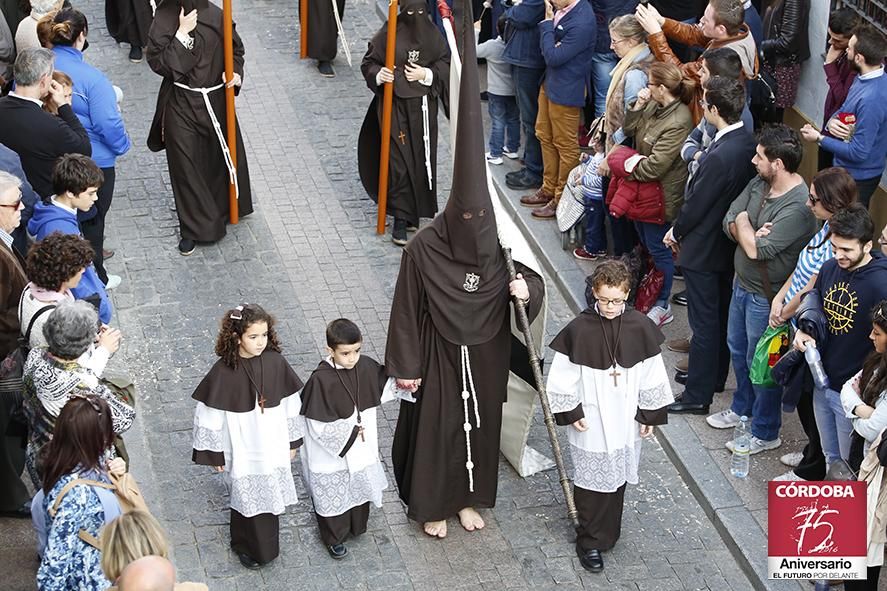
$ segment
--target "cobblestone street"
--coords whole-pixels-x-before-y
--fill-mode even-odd
[[[107,264],[109,272],[123,275],[123,284],[113,292],[117,323],[126,337],[113,365],[132,374],[139,394],[139,424],[127,437],[133,457],[132,468],[174,545],[174,559],[181,581],[204,581],[214,590],[383,589],[478,589],[749,590],[751,584],[657,442],[647,442],[638,486],[628,488],[621,541],[605,556],[606,570],[597,576],[583,570],[576,556],[556,473],[553,469],[523,480],[502,458],[497,507],[481,513],[488,522],[484,531],[468,534],[452,519],[446,540],[430,540],[405,516],[390,470],[390,445],[398,410],[392,403],[381,413],[380,442],[389,482],[383,508],[371,510],[369,533],[348,543],[350,555],[340,563],[331,559],[319,538],[311,506],[298,477],[300,502],[281,518],[281,557],[257,572],[244,569],[228,547],[228,504],[222,477],[190,462],[194,387],[214,361],[213,346],[221,311],[243,302],[260,303],[277,317],[284,353],[304,380],[322,356],[326,323],[342,315],[355,320],[364,332],[364,353],[382,361],[391,297],[401,255],[386,236],[375,236],[375,205],[367,199],[357,176],[356,137],[371,97],[358,68],[368,39],[381,25],[372,3],[350,0],[343,19],[352,47],[353,70],[340,55],[335,79],[320,78],[312,61],[297,60],[297,4],[259,0],[235,1],[235,21],[246,48],[244,87],[236,104],[249,159],[256,212],[230,228],[226,238],[185,258],[177,252],[178,233],[164,153],[149,153],[145,141],[160,81],[145,63],[130,64],[127,46],[116,46],[104,27],[104,3],[92,0],[76,4],[91,20],[87,58],[124,91],[123,111],[134,149],[118,162],[116,194],[108,221],[108,246],[118,253]],[[34,556],[30,525],[0,519],[0,566],[13,590],[33,588]],[[550,282],[547,344],[572,315]],[[447,197],[450,174],[447,125],[441,120],[440,201]],[[544,425],[538,415],[531,436],[531,446],[550,456]]]

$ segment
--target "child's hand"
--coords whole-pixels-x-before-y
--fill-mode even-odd
[[[639,432],[641,438],[647,438],[653,436],[654,427],[651,425],[640,425]]]
[[[224,472],[224,466],[214,466],[213,468],[215,472],[220,473]]]
[[[582,418],[572,424],[572,427],[578,431],[583,432],[588,431],[588,424],[586,418]]]
[[[291,449],[289,453],[291,462],[292,461],[295,460],[297,453],[297,449]]]
[[[120,477],[126,473],[126,462],[121,458],[117,457],[108,461],[108,465],[107,463],[109,473],[115,476]]]

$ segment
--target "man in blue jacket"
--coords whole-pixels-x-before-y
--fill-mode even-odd
[[[859,74],[853,83],[845,100],[825,126],[832,137],[824,135],[808,124],[801,129],[801,135],[808,141],[816,141],[822,149],[834,154],[834,166],[845,168],[856,181],[859,201],[868,207],[871,197],[877,187],[884,172],[887,159],[887,103],[884,99],[887,94],[887,78],[885,74],[884,61],[887,56],[887,39],[873,27],[867,25],[857,28],[850,40],[847,52],[847,57]],[[855,118],[852,122],[848,118],[849,114]]]
[[[21,253],[27,253],[28,247],[26,226],[33,212],[34,206],[39,198],[28,181],[22,167],[20,157],[15,151],[0,143],[0,171],[9,173],[21,180],[22,201],[24,205],[21,215],[20,225],[12,233],[14,246]]]
[[[41,240],[53,232],[81,235],[77,219],[77,211],[88,211],[98,198],[97,193],[104,180],[102,170],[89,158],[79,154],[67,154],[59,158],[53,171],[52,180],[55,195],[43,198],[35,206],[33,215],[28,224],[28,233],[36,240]],[[91,263],[86,269],[78,285],[71,290],[76,299],[84,300],[94,305],[98,310],[100,320],[105,324],[109,324],[112,317],[113,309],[104,285],[99,278],[93,265]]]
[[[510,188],[518,190],[539,188],[542,183],[543,166],[541,148],[535,133],[535,127],[538,110],[538,96],[546,66],[540,49],[538,24],[545,18],[545,0],[525,0],[509,7],[505,12],[507,19],[506,31],[503,37],[507,40],[503,60],[511,65],[522,129],[525,137],[524,168],[506,175],[506,185]],[[511,0],[504,0],[507,4],[511,4]]]
[[[570,172],[579,163],[579,150],[576,134],[585,100],[586,83],[591,65],[591,58],[596,39],[596,26],[594,10],[588,0],[552,0],[546,7],[545,19],[539,25],[541,50],[546,66],[543,84],[538,97],[539,110],[536,120],[536,134],[542,150],[543,162],[543,185],[536,193],[522,197],[521,204],[536,208],[531,214],[538,219],[551,219],[555,217],[557,204]],[[555,13],[551,6],[558,8]]]

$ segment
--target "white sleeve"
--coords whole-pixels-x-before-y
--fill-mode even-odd
[[[434,77],[434,73],[432,69],[428,68],[424,68],[425,72],[425,79],[419,80],[420,84],[427,86],[431,86],[433,82]]]
[[[843,384],[840,394],[840,399],[847,418],[854,419],[860,418],[852,412],[856,407],[864,403],[860,395],[859,384],[862,372],[861,370]]]
[[[565,355],[556,351],[549,371],[546,388],[552,413],[562,413],[572,411],[581,403],[581,366],[574,363]]]
[[[108,350],[101,346],[91,347],[77,360],[79,365],[92,371],[97,377],[101,377],[110,359],[111,354]]]
[[[193,433],[193,449],[199,451],[226,452],[226,415],[225,411],[209,407],[199,401],[195,409]]]
[[[644,360],[639,368],[642,373],[639,385],[638,402],[638,408],[645,410],[658,410],[674,402],[674,399],[666,369],[661,354]]]
[[[301,409],[301,399],[300,392],[293,394],[282,399],[282,403],[287,421],[289,442],[293,442],[298,441],[304,437],[304,420],[300,413]]]

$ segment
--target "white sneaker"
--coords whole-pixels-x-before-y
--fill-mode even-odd
[[[751,455],[778,448],[782,444],[781,439],[777,437],[776,439],[768,441],[762,440],[752,435],[750,444],[749,453]],[[724,445],[732,454],[733,450],[733,441],[731,440]]]
[[[109,274],[107,283],[105,285],[105,289],[108,291],[112,290],[119,286],[122,282],[121,276]]]
[[[736,427],[740,421],[740,416],[739,416],[729,408],[725,410],[711,415],[706,418],[707,423],[712,427],[718,429],[727,429]]]
[[[773,479],[773,481],[790,482],[804,481],[806,480],[800,477],[792,470],[791,470]],[[785,455],[791,455],[790,453]]]
[[[513,160],[519,158],[519,154],[517,151],[513,152],[508,151],[507,148],[503,147],[503,154],[508,158]]]
[[[660,306],[653,306],[646,316],[651,319],[659,328],[673,321],[674,318],[669,304],[668,307],[664,308]]]
[[[798,466],[803,458],[803,452],[792,452],[779,457],[781,463],[789,467],[793,468]]]
[[[486,154],[486,159],[488,163],[495,165],[499,165],[503,164],[503,160],[501,156],[493,157],[488,151]]]

